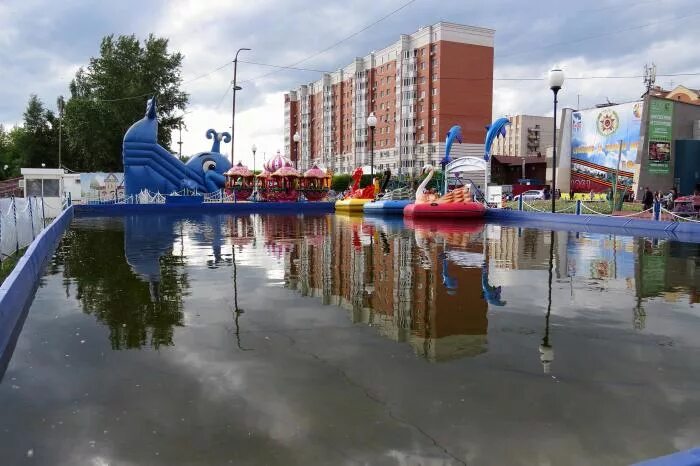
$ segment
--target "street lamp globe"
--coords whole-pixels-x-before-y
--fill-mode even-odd
[[[293,136],[293,140],[296,144],[297,143],[300,141],[300,136],[298,132],[296,132]]]
[[[251,148],[251,149],[254,155],[256,153],[257,149],[257,148],[256,144],[253,144]]]
[[[563,85],[565,77],[564,72],[559,67],[555,66],[549,73],[549,85],[551,90],[556,91],[560,90]]]
[[[377,122],[377,118],[374,113],[375,112],[371,112],[367,118],[367,124],[370,128],[374,128],[376,126]]]
[[[552,136],[553,140],[552,149],[552,174],[551,197],[551,212],[555,214],[555,205],[557,194],[556,182],[557,166],[557,126],[556,122],[557,118],[557,95],[563,85],[565,76],[563,70],[556,66],[549,72],[549,86],[553,93],[553,131]]]

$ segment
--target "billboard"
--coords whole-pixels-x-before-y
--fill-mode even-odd
[[[94,172],[92,173],[80,173],[81,196],[83,199],[94,200],[106,200],[113,199],[117,196],[122,197],[124,192],[124,173],[117,173]]]
[[[572,112],[571,149],[571,192],[607,192],[612,189],[615,173],[619,162],[618,188],[635,192],[640,168],[637,159],[640,140],[641,119],[643,111],[643,101]]]
[[[672,132],[673,102],[668,100],[652,99],[649,105],[649,139],[648,162],[648,171],[652,174],[669,174],[670,167]]]

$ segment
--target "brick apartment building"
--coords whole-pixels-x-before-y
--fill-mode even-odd
[[[439,22],[409,35],[401,35],[398,41],[383,49],[355,59],[352,63],[334,72],[323,74],[320,80],[304,85],[285,94],[285,151],[303,170],[317,163],[340,173],[349,173],[356,167],[370,164],[369,132],[366,120],[371,111],[379,119],[374,132],[374,163],[376,171],[389,168],[395,173],[414,173],[426,163],[438,164],[444,153],[444,136],[452,125],[459,124],[463,130],[463,143],[453,146],[453,157],[482,154],[485,127],[492,119],[494,30],[443,22]],[[296,145],[292,137],[299,133],[300,141]]]

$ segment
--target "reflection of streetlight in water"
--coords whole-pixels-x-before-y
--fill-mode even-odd
[[[238,348],[243,351],[247,351],[252,349],[247,349],[242,347],[240,339],[240,335],[239,318],[241,314],[245,312],[244,310],[239,308],[238,304],[237,285],[237,271],[235,251],[235,245],[232,245],[232,255],[233,275],[234,297],[234,307],[233,311],[234,315],[235,330],[235,334]]]
[[[552,299],[553,262],[554,244],[554,233],[553,229],[550,233],[550,251],[549,266],[548,289],[548,305],[545,320],[545,333],[540,346],[539,345],[540,360],[542,364],[544,373],[547,374],[551,371],[551,364],[554,359],[554,351],[552,346],[549,341],[549,328],[551,311]]]

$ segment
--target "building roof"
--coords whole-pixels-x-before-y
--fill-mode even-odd
[[[493,155],[492,157],[499,163],[503,165],[516,165],[520,166],[525,160],[525,165],[534,164],[546,164],[546,158],[543,156],[531,156],[533,155],[523,157],[519,156],[513,156]]]

